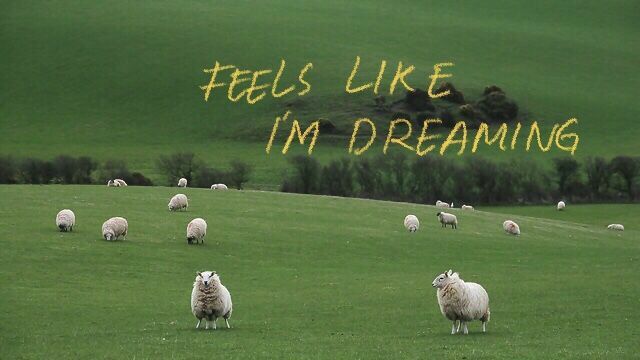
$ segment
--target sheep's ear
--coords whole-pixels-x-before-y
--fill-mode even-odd
[[[203,275],[199,272],[196,272],[197,277],[198,276],[202,276]]]
[[[218,273],[216,271],[212,271],[212,275],[214,275]]]
[[[451,276],[452,275],[452,271],[450,268],[447,273],[447,276]]]

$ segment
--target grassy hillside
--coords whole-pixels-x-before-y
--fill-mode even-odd
[[[83,2],[60,0],[43,3],[32,1],[8,2],[0,5],[0,92],[4,101],[0,109],[0,133],[5,134],[0,153],[47,158],[59,153],[91,155],[101,159],[126,156],[134,169],[154,176],[153,162],[159,154],[181,150],[195,151],[216,166],[225,165],[230,157],[256,164],[255,183],[276,183],[285,160],[279,155],[265,156],[264,148],[274,116],[283,113],[290,96],[275,102],[270,98],[254,106],[231,103],[219,92],[206,104],[198,87],[209,81],[201,69],[210,68],[216,60],[252,69],[277,68],[282,57],[288,61],[284,82],[296,77],[300,68],[309,60],[315,64],[308,77],[314,88],[303,100],[313,105],[304,111],[306,122],[316,117],[354,119],[359,116],[343,108],[345,101],[364,101],[340,95],[356,54],[362,56],[362,79],[373,79],[381,59],[389,61],[388,72],[392,72],[398,60],[417,66],[409,82],[423,89],[434,62],[455,61],[453,82],[463,90],[478,91],[488,84],[499,84],[532,118],[551,124],[576,116],[580,121],[581,144],[577,155],[638,155],[637,140],[640,130],[632,124],[640,111],[635,73],[640,46],[636,40],[640,32],[634,15],[640,10],[637,3],[627,1],[539,2],[466,2],[404,1],[398,2],[372,1],[345,4],[341,1],[273,1],[261,3],[250,1],[189,2],[185,1],[123,1]],[[346,143],[330,144],[320,138],[316,153],[322,160],[346,153]],[[386,77],[381,85],[388,87],[391,78]]]
[[[516,215],[523,233],[519,238],[504,234],[500,225],[507,215],[485,212],[459,212],[459,230],[441,229],[435,218],[436,208],[420,205],[273,193],[185,189],[191,204],[188,212],[170,213],[165,205],[177,188],[113,188],[85,186],[0,186],[0,247],[0,333],[2,358],[84,358],[97,356],[108,358],[205,358],[213,354],[233,358],[418,358],[428,354],[438,358],[630,358],[638,354],[638,320],[640,233],[635,222],[623,233],[607,231],[599,224],[546,220]],[[472,323],[469,336],[449,336],[450,324],[440,314],[431,280],[445,269],[458,270],[464,279],[483,283],[491,297],[492,320],[487,334],[479,333],[480,323]],[[232,293],[235,304],[231,330],[196,331],[188,300],[196,270],[216,270]],[[100,239],[100,226],[106,218],[118,215],[128,217],[131,229],[126,241],[107,242]],[[203,246],[187,246],[184,226],[194,217],[204,217],[209,223],[208,236]],[[67,207],[75,210],[79,222],[74,233],[58,233],[54,221],[57,210]],[[422,220],[420,232],[412,235],[403,230],[402,220],[407,213],[414,213]],[[594,218],[618,208],[613,205],[592,208]],[[640,207],[628,206],[624,211],[638,218]]]

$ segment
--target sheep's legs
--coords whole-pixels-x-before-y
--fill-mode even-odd
[[[196,326],[196,329],[199,329],[200,328],[201,320],[203,319],[198,319],[198,322]]]
[[[452,323],[452,328],[451,333],[452,335],[456,334],[457,330],[456,332],[456,321],[455,319]]]
[[[228,329],[230,329],[230,325],[228,319],[226,318],[224,318],[227,328]]]
[[[461,326],[461,322],[459,319],[458,321],[456,333],[459,333],[460,331]]]
[[[468,333],[468,329],[467,324],[466,322],[462,322],[463,328],[463,332],[466,336]]]
[[[486,323],[488,322],[484,321],[482,323],[482,331],[485,332],[486,332]]]
[[[212,322],[212,329],[215,330],[217,329],[217,323],[216,325],[217,319],[218,318],[214,318]]]
[[[204,320],[206,321],[206,325],[205,329],[208,330],[209,328],[209,320],[208,319]]]

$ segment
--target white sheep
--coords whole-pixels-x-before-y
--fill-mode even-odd
[[[624,226],[621,224],[611,224],[607,226],[607,229],[611,230],[624,231]]]
[[[231,296],[228,290],[220,281],[219,277],[215,271],[206,271],[197,273],[193,287],[191,297],[191,309],[193,314],[198,320],[196,329],[200,328],[201,320],[205,318],[206,324],[206,329],[209,329],[209,322],[212,322],[212,328],[216,330],[216,320],[220,317],[224,318],[227,328],[230,328],[229,322],[232,312],[232,305]]]
[[[457,229],[457,223],[458,225],[457,217],[454,215],[449,213],[443,212],[439,212],[438,211],[437,216],[442,226],[446,228],[447,225],[451,225],[453,229]]]
[[[201,241],[204,243],[204,237],[206,236],[207,224],[205,220],[201,218],[194,218],[187,226],[187,240],[190,245],[194,240],[198,243]]]
[[[228,189],[227,185],[223,184],[215,184],[211,186],[211,190],[228,190]]]
[[[486,291],[481,285],[471,282],[466,282],[459,277],[458,273],[454,273],[450,270],[437,276],[433,281],[432,286],[437,288],[437,299],[441,312],[445,317],[453,322],[451,334],[453,335],[460,331],[461,324],[464,334],[468,334],[467,322],[475,320],[481,320],[483,332],[486,332],[486,323],[490,320],[489,297]]]
[[[418,218],[414,215],[407,215],[404,220],[404,227],[410,232],[416,232],[419,228],[420,224]]]
[[[453,208],[453,202],[450,204],[443,202],[437,199],[435,207],[448,208]]]
[[[178,187],[187,187],[187,179],[185,178],[180,178],[178,182]]]
[[[169,204],[168,202],[168,207],[170,211],[175,211],[185,209],[183,210],[187,210],[188,206],[188,199],[186,195],[182,194],[176,194],[171,198]]]
[[[126,182],[124,180],[120,179],[115,179],[114,182],[116,182],[118,185],[117,186],[125,187],[128,186]]]
[[[461,209],[464,210],[474,210],[474,207],[469,205],[462,205]]]
[[[73,231],[73,227],[75,226],[75,215],[73,211],[68,209],[64,209],[59,211],[56,217],[56,225],[61,232]]]
[[[564,210],[566,206],[565,202],[563,201],[559,201],[557,205],[557,210],[560,211]]]
[[[518,225],[518,224],[511,220],[507,220],[503,223],[503,227],[504,231],[510,234],[516,235],[520,235],[520,229]]]
[[[128,232],[128,223],[126,219],[121,217],[112,217],[103,223],[102,228],[102,234],[105,239],[109,241],[113,240],[117,240],[121,235],[124,241],[126,240],[126,236]]]
[[[107,186],[110,187],[119,187],[120,185],[120,184],[112,180],[108,180]]]

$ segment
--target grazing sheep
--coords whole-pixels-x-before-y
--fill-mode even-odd
[[[557,210],[560,211],[564,210],[566,206],[565,202],[563,201],[559,201],[561,202],[558,202],[557,206]]]
[[[188,199],[186,195],[182,194],[176,194],[171,198],[169,204],[168,202],[168,207],[170,211],[175,211],[184,209],[186,211],[188,207]]]
[[[467,322],[475,320],[481,320],[483,332],[486,332],[486,324],[490,319],[489,298],[487,292],[481,285],[471,282],[466,282],[459,277],[458,273],[454,273],[450,270],[437,276],[432,283],[432,286],[437,288],[437,299],[441,312],[445,317],[453,322],[451,334],[455,334],[460,331],[460,327],[462,324],[464,334],[468,334]]]
[[[443,202],[437,199],[435,207],[448,208],[453,208],[453,202],[450,204]]]
[[[185,178],[180,178],[178,182],[178,187],[187,187],[187,179]]]
[[[453,229],[457,229],[457,223],[458,225],[457,217],[454,215],[449,213],[443,212],[439,212],[438,211],[437,216],[442,226],[446,228],[447,225],[451,225]]]
[[[220,317],[224,318],[227,328],[230,328],[229,322],[232,312],[232,303],[230,294],[226,287],[221,284],[219,277],[215,271],[205,271],[203,272],[198,272],[195,279],[191,296],[191,309],[193,314],[198,320],[196,329],[200,328],[201,320],[205,318],[206,324],[206,329],[209,329],[209,322],[212,322],[212,328],[216,330],[216,320]]]
[[[227,185],[223,184],[215,184],[211,186],[211,190],[228,190],[228,189]]]
[[[187,238],[188,244],[193,244],[191,243],[195,240],[198,244],[201,240],[203,244],[205,235],[206,237],[207,224],[205,220],[201,218],[195,218],[188,224],[187,229]]]
[[[73,231],[73,227],[75,226],[75,215],[73,211],[68,209],[64,209],[57,213],[56,220],[56,225],[61,232]]]
[[[624,226],[621,224],[611,224],[607,226],[607,229],[611,230],[624,231]]]
[[[105,239],[109,241],[113,240],[117,240],[121,235],[124,241],[126,237],[128,230],[128,223],[126,219],[121,217],[112,217],[103,223],[102,228],[102,234]]]
[[[520,235],[520,229],[518,225],[518,224],[511,220],[506,220],[503,224],[503,228],[507,233],[515,235]]]
[[[120,184],[112,180],[108,180],[107,186],[110,187],[119,187],[120,185]]]
[[[128,186],[126,182],[124,180],[120,179],[116,179],[113,181],[119,184],[117,186],[125,187]]]
[[[419,228],[419,222],[418,218],[414,215],[407,215],[404,220],[404,227],[410,232],[416,232]]]
[[[462,205],[461,209],[464,210],[474,210],[474,207],[469,205]]]

